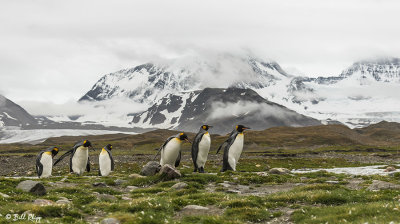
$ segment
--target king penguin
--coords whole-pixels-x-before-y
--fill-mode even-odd
[[[59,150],[57,147],[50,147],[45,150],[40,152],[37,157],[36,160],[36,170],[39,178],[45,178],[51,176],[52,172],[53,159],[57,154]]]
[[[82,175],[85,170],[89,172],[90,172],[89,149],[90,147],[94,150],[92,147],[91,142],[87,140],[85,140],[80,142],[76,143],[72,149],[61,156],[54,164],[55,165],[68,155],[71,155],[70,160],[70,171],[71,173],[75,173],[79,175]]]
[[[177,167],[179,165],[181,158],[181,146],[183,142],[183,141],[187,141],[190,143],[189,139],[185,133],[180,133],[176,135],[169,137],[160,148],[159,151],[161,152],[161,156],[160,165],[162,166],[166,164]]]
[[[100,153],[99,158],[99,175],[102,176],[108,176],[110,172],[114,170],[114,161],[111,153],[112,147],[112,146],[113,145],[109,144],[105,146]]]
[[[233,131],[231,133],[228,139],[218,148],[217,153],[218,155],[218,153],[223,146],[225,146],[224,150],[223,159],[223,166],[221,170],[223,172],[227,170],[231,170],[236,171],[236,166],[241,155],[243,148],[244,140],[244,136],[243,131],[251,128],[241,125],[237,125]]]
[[[196,135],[193,142],[192,147],[191,153],[192,155],[192,160],[194,164],[194,172],[204,173],[204,167],[207,160],[208,154],[210,149],[211,141],[210,135],[208,131],[212,126],[206,125],[202,125],[199,131]]]

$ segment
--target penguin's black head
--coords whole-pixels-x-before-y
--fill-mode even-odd
[[[91,142],[88,140],[84,140],[83,142],[83,146],[86,147],[92,147]]]
[[[111,144],[107,144],[104,148],[111,151],[112,149],[112,145]]]
[[[246,127],[242,125],[237,125],[236,128],[237,131],[241,133],[245,130],[247,129],[251,129],[248,127]]]
[[[188,140],[188,136],[184,133],[180,133],[179,135],[179,138],[182,142],[184,140],[190,143],[191,143],[189,139]]]
[[[205,130],[206,131],[210,130],[208,129],[211,128],[213,127],[209,125],[202,125],[201,129]]]
[[[57,147],[53,147],[52,152],[51,150],[52,156],[53,157],[54,157],[58,154],[59,150]]]

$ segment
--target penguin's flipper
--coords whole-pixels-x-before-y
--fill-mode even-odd
[[[198,168],[197,163],[196,164],[199,148],[198,149],[199,145],[199,144],[204,134],[205,133],[199,133],[195,136],[195,140],[194,138],[191,151],[192,156],[192,160],[194,165],[194,170],[196,171],[194,171],[195,173]]]
[[[181,157],[181,151],[180,151],[177,158],[175,163],[175,167],[178,167],[180,163]]]
[[[39,178],[42,174],[43,170],[43,164],[41,164],[40,160],[42,156],[43,152],[42,152],[37,156],[36,161],[36,170]]]
[[[90,162],[89,157],[88,157],[86,169],[87,172],[90,172]]]
[[[217,150],[216,154],[218,154],[221,149],[222,148],[228,144],[228,141],[225,141],[225,142],[221,144]]]
[[[55,161],[57,162],[54,162],[53,166],[55,166],[57,164],[66,157],[73,153],[74,149],[72,149],[70,150],[65,153],[60,157]]]
[[[235,133],[231,134],[231,136],[229,138],[223,145],[226,143],[227,143],[224,149],[223,160],[223,166],[222,170],[223,172],[227,170],[233,170],[229,163],[229,152],[230,148],[234,142],[238,134],[236,131]],[[219,149],[222,148],[222,145],[221,145]]]
[[[160,155],[161,149],[162,151],[165,146],[166,146],[169,141],[176,137],[177,136],[170,136],[163,144],[159,149],[155,149],[158,150],[153,160],[155,160],[157,157],[159,153]]]
[[[107,152],[110,158],[111,162],[111,171],[115,170],[114,169],[114,165],[115,166],[111,151],[106,149]]]

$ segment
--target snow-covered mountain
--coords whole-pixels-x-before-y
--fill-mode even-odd
[[[0,127],[9,126],[14,126],[23,127],[30,126],[38,124],[37,123],[36,119],[21,107],[5,97],[1,95],[0,96]]]
[[[216,88],[223,88],[234,87],[252,89],[266,99],[284,106],[301,114],[327,121],[339,121],[353,127],[365,126],[383,120],[400,122],[400,94],[398,90],[400,83],[400,59],[392,58],[357,62],[336,76],[314,78],[302,76],[294,76],[287,73],[274,61],[265,61],[256,57],[228,54],[221,54],[208,57],[191,56],[155,63],[149,63],[105,75],[79,101],[101,101],[119,98],[126,98],[152,106],[161,99],[166,100],[167,94],[178,96],[184,92],[192,92],[202,90],[207,87]],[[144,121],[141,125],[146,126]]]
[[[192,132],[196,132],[202,124],[214,125],[213,132],[223,134],[232,129],[235,124],[243,124],[257,130],[263,130],[270,127],[279,126],[302,126],[319,125],[322,123],[315,119],[301,115],[283,106],[266,100],[250,89],[228,88],[229,89],[211,88],[205,88],[203,91],[184,92],[173,94],[168,94],[150,107],[144,112],[133,115],[132,124],[141,127],[147,127],[172,128]]]
[[[257,89],[274,86],[282,80],[288,80],[291,76],[286,73],[276,62],[270,61],[264,61],[250,56],[240,57],[236,55],[226,54],[220,54],[209,58],[205,58],[194,56],[190,56],[156,64],[152,63],[143,64],[130,69],[126,69],[105,75],[79,100],[82,101],[99,101],[122,97],[127,97],[137,102],[142,102],[150,104],[162,98],[167,94],[174,93],[199,90],[209,87],[222,88],[233,87],[252,88]]]
[[[400,87],[400,59],[394,58],[385,59],[373,60],[356,62],[337,76],[312,78],[304,77],[296,77],[292,79],[288,89],[288,95],[292,95],[289,101],[281,98],[273,100],[299,112],[322,120],[329,118],[340,121],[352,127],[360,127],[384,120],[400,122],[400,93],[398,90]]]

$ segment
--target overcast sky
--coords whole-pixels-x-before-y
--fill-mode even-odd
[[[345,68],[357,60],[368,58],[386,56],[400,57],[400,30],[397,25],[400,20],[400,1],[345,0],[341,1],[301,0],[252,1],[218,0],[205,0],[197,1],[187,0],[103,1],[99,0],[87,1],[0,0],[0,93],[17,102],[37,101],[59,103],[75,101],[87,91],[104,74],[160,58],[174,58],[196,49],[211,49],[217,51],[228,51],[238,49],[249,49],[262,57],[275,60],[289,71],[297,70],[310,76],[323,75],[337,75]]]

